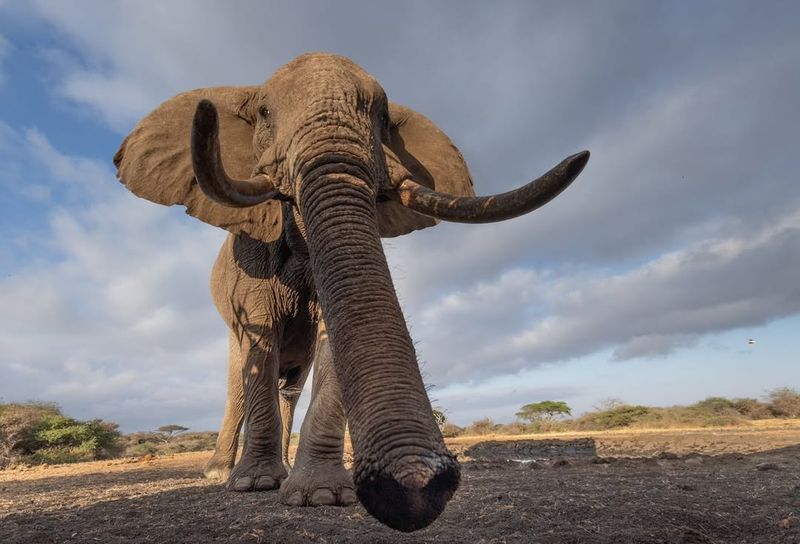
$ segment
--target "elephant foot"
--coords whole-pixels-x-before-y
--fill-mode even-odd
[[[234,458],[228,456],[215,453],[205,466],[204,471],[204,476],[208,479],[224,481],[228,479],[233,468],[234,464]]]
[[[294,469],[281,486],[279,493],[280,502],[292,506],[320,506],[324,505],[337,506],[347,506],[357,502],[352,476],[345,470],[340,461],[315,464],[297,463]]]
[[[281,460],[269,461],[260,460],[244,455],[236,465],[230,474],[227,486],[228,490],[240,492],[273,490],[279,488],[282,482],[287,476],[287,472]]]

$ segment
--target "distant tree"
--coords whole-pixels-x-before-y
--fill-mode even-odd
[[[521,419],[532,423],[543,420],[550,420],[557,416],[567,415],[571,415],[571,410],[565,402],[561,401],[555,401],[547,400],[536,403],[527,404],[521,407],[520,411],[516,413],[516,416]]]
[[[159,427],[159,428],[156,430],[164,435],[164,441],[167,442],[171,441],[174,437],[181,433],[189,430],[189,428],[179,425],[172,424]]]
[[[432,411],[434,420],[441,431],[443,426],[447,420],[447,417],[445,413],[445,410],[439,407],[434,407]]]

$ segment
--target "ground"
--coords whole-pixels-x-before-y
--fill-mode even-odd
[[[244,494],[225,492],[219,484],[202,479],[202,466],[211,453],[192,453],[152,459],[123,460],[0,472],[0,543],[245,542],[352,542],[375,543],[404,542],[675,543],[800,543],[800,421],[724,429],[687,429],[663,431],[603,432],[527,437],[475,437],[448,441],[463,461],[462,485],[442,516],[430,528],[410,534],[397,533],[377,523],[360,507],[289,508],[278,503],[276,492]],[[549,457],[536,459],[544,451]]]

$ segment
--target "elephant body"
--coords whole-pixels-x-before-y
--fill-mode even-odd
[[[435,225],[438,221],[485,222],[504,220],[533,210],[556,196],[576,178],[588,160],[588,151],[568,157],[544,176],[514,191],[490,197],[475,197],[469,172],[460,152],[435,124],[412,109],[390,102],[375,79],[347,58],[317,52],[296,58],[259,86],[207,88],[180,94],[158,107],[135,127],[114,157],[120,179],[134,194],[164,205],[182,204],[190,215],[230,231],[211,275],[214,302],[230,330],[229,388],[225,421],[208,475],[229,475],[228,488],[235,491],[279,489],[280,500],[290,505],[349,504],[357,497],[371,515],[397,530],[412,531],[434,522],[458,487],[460,466],[445,446],[421,378],[415,351],[395,292],[380,239]],[[303,423],[295,464],[287,478],[286,454],[295,404],[312,365],[314,370],[311,404]],[[345,419],[349,425],[354,454],[353,477],[342,466]],[[241,422],[247,425],[242,456],[232,469]]]

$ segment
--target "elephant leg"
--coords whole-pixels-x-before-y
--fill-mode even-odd
[[[242,372],[244,399],[245,431],[243,453],[230,475],[227,488],[234,491],[252,491],[276,489],[287,475],[281,456],[281,421],[278,396],[278,374],[279,366],[276,334],[271,329],[264,327],[249,327],[242,340]]]
[[[293,470],[280,489],[279,498],[283,503],[296,506],[337,505],[349,505],[357,501],[351,476],[345,469],[342,463],[345,426],[345,418],[340,389],[324,324],[320,321],[317,334],[314,362],[314,372],[311,404],[302,425],[298,449]]]
[[[292,368],[280,381],[279,392],[280,392],[279,403],[283,430],[282,431],[282,456],[283,462],[287,470],[291,469],[291,465],[289,461],[289,449],[295,409],[301,394],[311,368],[311,361],[304,365]]]
[[[242,362],[239,341],[231,330],[229,336],[229,356],[227,386],[227,395],[222,426],[219,432],[214,453],[204,469],[205,478],[227,480],[235,463],[238,448],[239,434],[244,418],[244,393],[242,377]]]

